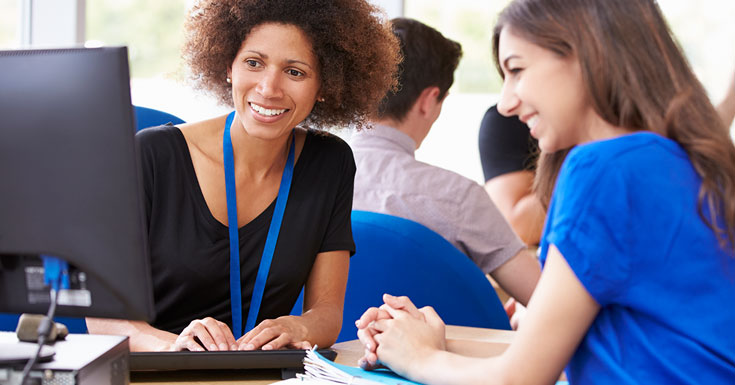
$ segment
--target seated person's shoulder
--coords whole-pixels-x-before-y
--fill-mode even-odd
[[[571,150],[565,162],[572,166],[587,166],[614,167],[618,169],[636,168],[642,162],[646,162],[665,159],[671,156],[686,158],[687,156],[683,149],[674,141],[651,132],[638,132],[620,136],[612,139],[593,142],[578,146]]]
[[[145,128],[140,130],[136,132],[135,136],[142,139],[147,141],[152,140],[159,140],[164,137],[169,136],[174,132],[178,131],[179,127],[171,123],[167,123],[167,124]]]
[[[486,181],[501,175],[518,171],[530,171],[534,169],[536,158],[538,152],[537,141],[531,136],[527,126],[515,117],[506,117],[501,115],[493,105],[484,115],[480,128],[478,140],[480,156],[484,175]]]
[[[326,131],[317,129],[305,129],[300,127],[296,129],[297,139],[299,135],[305,136],[305,146],[313,146],[315,150],[327,153],[323,155],[328,155],[340,157],[346,157],[353,158],[352,150],[348,144],[343,139],[336,135]]]
[[[164,125],[149,127],[138,131],[135,135],[136,142],[141,149],[144,150],[152,148],[160,148],[170,146],[175,143],[176,137],[181,135],[178,127],[169,123]]]

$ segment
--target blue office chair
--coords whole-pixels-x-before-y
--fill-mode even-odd
[[[134,106],[136,121],[136,131],[149,127],[162,125],[170,122],[175,125],[185,123],[183,120],[174,115],[158,110],[150,108],[138,106]]]
[[[0,331],[15,331],[19,317],[21,315],[17,314],[5,313],[0,313]]]
[[[356,244],[356,254],[351,258],[344,310],[343,325],[337,342],[356,339],[355,320],[359,318],[368,307],[382,305],[382,293],[409,296],[418,307],[433,306],[446,324],[510,330],[509,320],[493,287],[481,270],[464,254],[441,236],[421,224],[405,219],[383,214],[361,211],[352,211],[352,233]],[[300,315],[301,297],[291,313]]]
[[[84,318],[68,317],[54,317],[54,321],[66,325],[70,333],[81,334],[87,333],[86,323]],[[15,331],[21,314],[5,313],[0,313],[0,331]]]

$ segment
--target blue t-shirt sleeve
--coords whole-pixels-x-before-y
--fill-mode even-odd
[[[550,208],[545,243],[555,245],[586,289],[601,306],[616,301],[626,286],[630,275],[630,259],[626,253],[626,229],[629,229],[631,203],[627,184],[622,170],[618,167],[610,167],[610,163],[602,161],[589,148],[583,149],[579,148],[570,153],[560,172]]]

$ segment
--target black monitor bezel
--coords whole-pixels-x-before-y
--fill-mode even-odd
[[[0,252],[3,256],[0,272],[0,311],[45,313],[49,303],[30,303],[28,294],[23,285],[25,271],[18,267],[38,263],[39,254],[60,257],[86,274],[92,301],[91,308],[58,304],[56,315],[153,320],[154,311],[139,159],[134,139],[135,128],[126,47],[104,47],[37,50],[0,51],[0,187],[0,224]]]

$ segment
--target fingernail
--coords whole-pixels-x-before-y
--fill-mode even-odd
[[[210,346],[209,344],[209,350],[212,351],[218,350],[217,346],[215,344],[211,344]]]
[[[238,348],[236,344],[234,344],[230,346],[231,350],[237,350]]]
[[[356,326],[359,326],[360,320],[356,320],[355,323]]]
[[[271,345],[267,344],[263,346],[262,349],[263,350],[271,350],[273,349]]]
[[[253,350],[255,348],[253,344],[249,344],[245,345],[245,350]]]
[[[366,348],[368,351],[372,351],[372,345],[368,343],[367,345],[366,343]]]
[[[227,344],[225,343],[221,343],[219,346],[220,350],[228,350]]]

